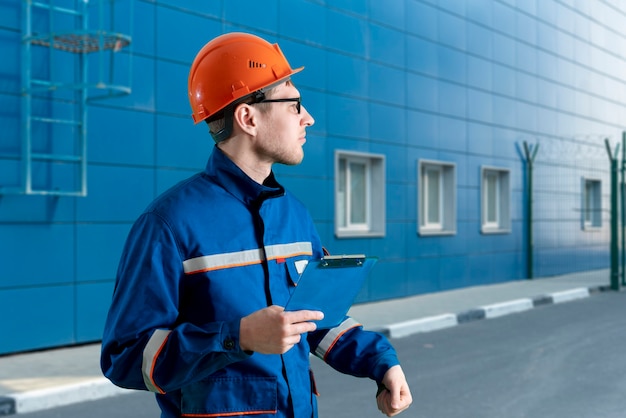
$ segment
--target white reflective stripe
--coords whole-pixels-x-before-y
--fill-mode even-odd
[[[159,393],[165,393],[162,389],[157,386],[152,375],[155,362],[171,331],[167,330],[157,329],[150,338],[144,349],[143,353],[142,370],[144,383],[149,391]]]
[[[347,318],[338,326],[329,330],[325,336],[320,342],[315,350],[315,355],[319,358],[323,360],[328,353],[340,337],[344,334],[351,329],[362,325],[359,322],[351,318]]]
[[[278,258],[285,258],[292,257],[300,255],[312,255],[312,244],[309,242],[294,242],[296,243],[282,244],[278,244],[267,246],[265,249],[268,259],[270,260]]]
[[[255,264],[259,264],[266,259],[262,249],[254,249],[235,252],[203,256],[190,259],[184,261],[183,266],[185,274],[190,274]],[[295,242],[297,243],[271,245],[264,248],[269,260],[292,257],[300,255],[312,255],[312,244],[309,242]]]
[[[264,258],[262,251],[258,249],[235,252],[203,256],[183,261],[183,266],[185,274],[191,274],[195,273],[241,266],[261,263]]]

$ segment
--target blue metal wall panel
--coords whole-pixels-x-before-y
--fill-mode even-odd
[[[365,139],[369,138],[369,124],[363,122],[369,118],[369,109],[368,102],[364,100],[338,96],[331,96],[327,106],[328,135],[332,136],[336,135],[345,137]]]
[[[185,117],[174,117],[167,115],[160,115],[156,117],[155,135],[147,137],[154,141],[155,153],[154,162],[157,166],[193,170],[203,169],[206,163],[207,157],[213,148],[214,143],[209,134],[208,126],[205,122],[194,126],[191,117],[191,112]]]
[[[19,115],[20,103],[20,96],[15,92],[8,94],[0,93],[0,125],[2,128],[0,146],[0,158],[6,156],[18,154],[20,150],[20,142],[19,138],[20,128],[20,119]]]
[[[370,103],[369,110],[369,125],[370,139],[374,141],[381,142],[386,145],[391,144],[405,145],[407,141],[407,125],[406,110],[402,107],[392,105],[377,103]]]
[[[103,222],[112,223],[133,221],[156,195],[152,169],[117,166],[111,167],[96,165],[89,165],[89,193],[86,197],[76,201],[77,213],[77,222]]]
[[[75,331],[75,336],[77,341],[99,341],[102,337],[102,331],[113,291],[113,282],[109,280],[104,282],[84,283],[80,283],[76,285],[76,299],[74,303],[76,308]]]
[[[325,106],[326,97],[324,93],[327,85],[327,76],[335,77],[335,72],[328,71],[328,56],[327,51],[318,47],[303,44],[295,42],[290,39],[280,39],[280,47],[283,52],[289,59],[290,64],[294,68],[305,67],[305,70],[297,74],[292,80],[301,91],[304,87],[303,98],[308,103],[308,96],[313,93],[321,94],[320,101]],[[320,115],[315,112],[314,117],[319,120]],[[320,129],[319,126],[312,129]],[[306,91],[306,98],[304,95]]]
[[[467,133],[466,121],[452,117],[442,116],[439,119],[439,147],[441,150],[461,153],[465,153],[469,152],[466,131]]]
[[[115,165],[150,166],[154,164],[155,146],[155,119],[153,114],[132,110],[119,108],[99,107],[94,106],[89,113],[88,126],[89,143],[88,148],[88,161],[93,164]]]
[[[155,67],[154,58],[150,58],[137,54],[132,57],[132,71],[130,84],[132,89],[132,94],[116,98],[112,98],[102,101],[96,102],[89,107],[89,109],[96,108],[103,106],[119,108],[136,111],[155,112]],[[91,113],[97,112],[97,110],[92,110]]]
[[[439,102],[439,98],[438,85],[437,81],[428,76],[426,76],[409,72],[406,76],[407,78],[407,106],[411,109],[430,110],[431,112],[438,108]]]
[[[70,224],[46,224],[44,228],[39,222],[31,224],[12,222],[7,224],[2,224],[0,231],[0,249],[2,270],[0,274],[0,289],[55,285],[72,283],[74,278],[73,264],[75,243],[74,232],[74,226]]]
[[[370,20],[387,25],[398,30],[405,30],[405,15],[406,1],[402,0],[389,0],[385,2],[373,1],[369,2],[369,8]]]
[[[20,23],[20,17],[21,5],[17,3],[6,2],[2,2],[0,5],[0,28],[4,28],[16,31],[19,31],[21,26]]]
[[[278,33],[283,36],[297,39],[301,42],[306,43],[310,43],[320,46],[328,45],[331,36],[327,37],[327,33],[335,34],[335,30],[340,32],[341,28],[334,27],[327,25],[327,18],[329,11],[324,5],[306,0],[278,0],[279,7],[278,8],[279,17],[278,26]]]
[[[76,343],[74,336],[74,284],[69,284],[55,286],[46,286],[14,288],[0,288],[0,304],[2,315],[2,334],[11,338],[1,338],[0,343],[0,355],[25,350],[39,349]]]
[[[413,177],[414,171],[408,167],[405,153],[403,147],[386,144],[372,144],[371,151],[377,154],[384,155],[386,159],[387,198],[389,202],[387,214],[388,219],[393,214],[388,210],[401,205],[397,204],[406,200],[405,193],[407,179]],[[393,199],[390,187],[401,187],[397,199]],[[408,213],[404,210],[397,209],[398,216],[402,215],[403,219],[407,219]],[[404,209],[406,205],[402,205]]]
[[[406,277],[411,277],[411,281],[407,281],[407,294],[419,294],[435,292],[441,290],[439,278],[441,274],[441,263],[444,261],[438,257],[423,257],[418,259],[412,258],[408,258],[403,264],[405,265]]]
[[[368,280],[367,284],[368,300],[379,300],[392,298],[399,294],[406,294],[408,289],[408,283],[406,279],[407,276],[406,271],[407,267],[404,262],[398,261],[388,261],[376,265],[372,271],[370,280]]]
[[[233,22],[246,28],[253,28],[256,30],[261,30],[276,33],[278,30],[279,15],[278,10],[279,4],[277,1],[271,2],[260,2],[256,0],[245,0],[243,1],[231,2],[227,1],[223,4],[225,20]]]
[[[156,43],[156,55],[159,60],[164,60],[184,63],[185,72],[188,73],[188,65],[196,54],[207,41],[204,40],[221,34],[221,25],[219,21],[206,19],[204,16],[191,14],[183,9],[178,9],[160,7],[156,8]],[[157,74],[157,81],[166,80],[175,86],[176,91],[180,92],[180,80],[184,81],[186,87],[186,77],[163,78],[161,74]]]
[[[332,152],[333,147],[328,142],[327,138],[312,134],[313,130],[307,132],[304,158],[302,162],[298,167],[298,177],[317,178],[320,182],[328,180],[328,174],[334,170],[334,160]],[[278,177],[288,179],[293,173],[293,167],[276,165],[275,172]],[[307,194],[316,194],[315,189],[295,189],[296,192],[303,192]]]
[[[134,18],[132,22],[132,48],[133,54],[144,56],[154,56],[156,49],[155,41],[156,37],[155,30],[156,8],[152,2],[137,1],[133,1],[133,9]],[[145,34],[151,34],[151,36],[145,36]]]
[[[438,58],[438,51],[437,44],[433,41],[426,39],[410,36],[406,36],[405,40],[406,46],[406,64],[409,74],[413,72],[419,72],[420,75],[427,76],[432,76],[437,77],[439,65]],[[410,101],[407,105],[411,105]]]
[[[370,52],[369,56],[372,61],[378,62],[383,65],[398,68],[404,68],[406,65],[406,45],[404,33],[397,30],[372,24],[370,25],[369,38]],[[380,80],[376,80],[373,86],[377,90],[376,84]],[[399,82],[402,78],[394,81]]]
[[[385,65],[381,65],[374,63],[370,63],[368,76],[369,92],[369,96],[372,100],[381,101],[392,105],[403,106],[405,102],[406,89],[405,72],[394,68],[390,68]]]
[[[0,74],[4,75],[0,84],[0,93],[14,93],[20,90],[21,85],[20,74],[20,36],[19,32],[8,29],[0,26],[0,43],[3,47],[3,58],[0,62]],[[2,113],[11,108],[2,107]],[[0,4],[0,15],[3,7]]]
[[[362,18],[355,16],[332,10],[328,10],[325,14],[325,18],[328,34],[326,38],[319,37],[319,42],[324,42],[323,45],[332,50],[345,54],[353,56],[365,57],[368,55],[369,45],[368,38],[369,26]],[[314,30],[323,33],[324,27],[319,27]]]
[[[359,98],[365,98],[368,94],[368,74],[369,70],[368,63],[364,58],[357,58],[339,53],[331,52],[327,52],[327,59],[328,66],[327,73],[327,88],[332,92],[344,95],[355,96]]]
[[[93,282],[106,281],[111,282],[114,280],[120,255],[118,250],[123,246],[130,228],[130,222],[117,224],[112,223],[92,224],[81,224],[76,227],[76,275],[79,282]],[[102,298],[98,301],[93,301],[97,305],[108,303],[106,298]]]
[[[0,278],[0,315],[15,317],[20,307],[40,302],[42,310],[60,312],[41,336],[26,335],[33,317],[12,321],[9,329],[21,337],[8,343],[0,340],[0,353],[98,339],[125,235],[135,218],[156,195],[203,168],[213,144],[204,124],[192,125],[186,92],[188,68],[197,50],[209,39],[225,31],[253,32],[279,44],[293,66],[307,69],[293,78],[316,124],[308,130],[304,162],[296,167],[276,167],[277,176],[310,210],[324,243],[334,253],[363,252],[380,256],[380,262],[356,300],[360,302],[525,278],[526,169],[523,160],[523,141],[541,145],[535,165],[535,272],[539,277],[608,266],[608,213],[602,216],[602,228],[592,231],[582,229],[581,179],[589,177],[602,180],[602,208],[608,208],[608,161],[602,140],[610,136],[613,145],[621,133],[626,89],[626,52],[620,28],[624,13],[602,2],[571,4],[549,0],[506,2],[489,0],[455,1],[396,0],[392,1],[342,0],[326,4],[310,0],[211,2],[138,0],[134,5],[131,96],[90,103],[88,127],[89,195],[82,199],[0,195],[0,262],[8,267]],[[386,236],[369,239],[338,239],[334,233],[334,150],[369,152],[386,156]],[[5,184],[19,181],[20,4],[0,3],[0,42],[7,58],[0,63],[0,178]],[[421,236],[417,234],[417,161],[426,159],[455,164],[457,188],[456,234],[451,236]],[[481,234],[481,169],[484,165],[509,169],[511,233]],[[66,105],[38,99],[37,109],[57,116],[70,111]],[[35,253],[46,266],[46,275],[34,274],[24,268]],[[44,298],[51,291],[63,306]],[[116,66],[130,56],[122,51]],[[58,61],[52,71],[59,71],[64,65]]]
[[[187,93],[186,95],[188,82],[189,64],[177,63],[166,61],[157,61],[155,74],[156,80],[166,80],[166,82],[161,81],[155,91],[155,103],[159,112],[174,114],[189,114],[190,110]]]
[[[156,192],[155,197],[160,194],[164,192],[178,183],[196,174],[199,170],[172,170],[168,169],[166,170],[160,170],[156,172],[155,177],[155,182]]]
[[[448,290],[465,287],[473,285],[473,281],[469,280],[467,256],[458,256],[439,257],[440,266],[439,273],[440,290]]]
[[[314,119],[314,125],[307,130],[307,136],[312,135],[320,135],[323,139],[327,132],[326,125],[327,127],[327,118],[326,107],[327,97],[318,91],[312,90],[302,83],[294,83],[300,92],[302,101],[302,106],[311,114]],[[311,145],[310,142],[307,146]]]

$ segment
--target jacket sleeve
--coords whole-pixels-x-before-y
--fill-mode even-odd
[[[179,282],[184,275],[182,259],[175,237],[166,222],[156,214],[148,212],[142,215],[133,226],[126,243],[118,270],[113,298],[104,329],[101,357],[101,367],[105,376],[118,386],[163,393],[181,388],[202,378],[229,364],[245,359],[250,355],[241,350],[239,344],[239,321],[199,324],[179,323]]]
[[[346,317],[338,327],[328,330],[320,330],[309,334],[308,339],[312,353],[340,372],[358,377],[368,377],[380,384],[387,370],[396,365],[400,364],[395,349],[384,335],[363,329],[362,325],[350,317]]]

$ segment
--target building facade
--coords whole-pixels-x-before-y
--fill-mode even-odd
[[[276,177],[308,206],[326,247],[333,253],[364,253],[381,259],[357,299],[357,303],[494,283],[604,268],[609,266],[609,149],[615,153],[626,121],[626,3],[622,0],[360,0],[190,1],[142,0],[92,1],[56,0],[48,7],[30,8],[30,2],[0,2],[0,127],[0,331],[0,354],[98,341],[112,292],[121,249],[130,226],[149,202],[168,187],[202,169],[213,145],[205,125],[194,126],[187,98],[187,73],[197,51],[211,38],[229,31],[251,32],[278,43],[292,65],[307,67],[294,78],[305,106],[317,121],[308,131],[304,163],[295,167],[275,166]],[[96,9],[70,14],[87,3]],[[529,161],[533,155],[532,186],[528,179]],[[94,37],[100,45],[92,49],[88,41]]]

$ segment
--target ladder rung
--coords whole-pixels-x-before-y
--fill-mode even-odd
[[[90,86],[78,83],[69,83],[53,82],[48,80],[38,79],[30,79],[30,86],[24,88],[23,92],[28,94],[42,92],[68,91],[85,89]]]
[[[56,12],[65,13],[73,15],[80,15],[79,11],[73,9],[65,8],[48,4],[36,2],[32,2],[32,6],[50,10]]]
[[[24,88],[22,92],[29,94],[41,92],[51,92],[63,89],[62,83],[58,83],[51,82],[47,80],[31,79],[29,86]]]
[[[50,81],[41,79],[31,79],[31,84],[44,86],[50,88],[55,88],[59,86],[61,84],[59,83],[54,83]]]
[[[39,79],[30,79],[30,85],[23,90],[25,93],[42,92],[65,91],[82,90],[90,87],[95,88],[113,88],[103,83],[90,85],[78,83],[70,83],[54,82],[49,80]]]
[[[82,197],[86,196],[86,192],[81,191],[79,190],[75,191],[69,190],[57,190],[35,189],[30,189],[25,192],[25,194],[30,195],[53,196],[57,196]]]
[[[23,194],[24,192],[23,188],[19,187],[0,187],[0,195],[9,194]]]
[[[31,120],[34,121],[46,123],[53,123],[71,125],[78,126],[82,125],[80,121],[71,120],[59,119],[40,117],[35,116],[31,116]]]
[[[35,153],[31,153],[31,159],[36,160],[42,161],[65,162],[71,162],[75,163],[78,162],[82,162],[82,157],[78,155],[65,155],[51,154]]]

